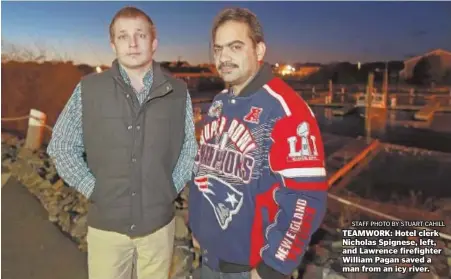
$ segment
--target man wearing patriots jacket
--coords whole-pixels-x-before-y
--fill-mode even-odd
[[[193,243],[201,249],[203,258],[201,275],[203,279],[224,278],[233,279],[237,278],[268,279],[288,278],[299,265],[306,251],[312,235],[319,227],[326,211],[327,191],[326,174],[322,138],[314,115],[304,100],[282,80],[273,76],[271,66],[262,62],[266,51],[262,29],[255,15],[247,9],[231,8],[224,10],[216,17],[212,31],[214,58],[219,73],[229,87],[215,97],[204,120],[199,150],[195,160],[194,180],[190,183],[189,210],[189,222],[193,237]]]

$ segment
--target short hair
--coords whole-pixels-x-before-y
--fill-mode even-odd
[[[218,28],[227,22],[232,21],[241,22],[247,24],[250,33],[249,35],[254,44],[255,45],[261,42],[264,42],[264,37],[262,27],[256,15],[249,10],[244,8],[225,8],[215,17],[213,26],[212,31],[212,40],[214,41],[216,34]]]
[[[135,7],[131,6],[126,6],[118,11],[114,16],[110,24],[109,29],[110,41],[113,41],[114,36],[114,32],[113,28],[116,21],[120,18],[136,18],[140,17],[145,19],[149,24],[150,25],[152,41],[156,36],[156,29],[154,24],[151,18],[143,11]]]

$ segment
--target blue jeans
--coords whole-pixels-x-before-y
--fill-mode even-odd
[[[209,268],[207,265],[203,264],[201,268],[201,279],[250,279],[250,272],[232,273],[224,273],[215,271]]]

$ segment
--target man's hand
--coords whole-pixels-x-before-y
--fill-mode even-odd
[[[195,248],[200,250],[200,246],[198,242],[194,236],[192,236],[192,240],[194,248]]]
[[[258,274],[257,270],[255,268],[251,270],[251,275],[250,279],[261,279],[261,278]]]

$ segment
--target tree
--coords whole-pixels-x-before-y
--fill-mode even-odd
[[[411,80],[412,83],[419,85],[425,85],[430,84],[431,80],[431,72],[430,74],[431,69],[431,65],[428,59],[428,57],[422,57],[416,64],[413,70],[413,74]]]
[[[443,64],[440,56],[436,55],[431,55],[426,57],[421,58],[415,66],[413,71],[412,82],[419,85],[428,85],[432,83],[436,83],[440,84],[445,82],[444,77],[446,75],[446,71]]]
[[[430,72],[431,82],[440,83],[444,82],[443,81],[443,77],[445,73],[445,70],[443,66],[441,57],[437,55],[432,55],[427,58],[429,62],[430,66]]]
[[[451,85],[451,69],[448,69],[443,76],[443,78],[442,79],[444,84]]]

